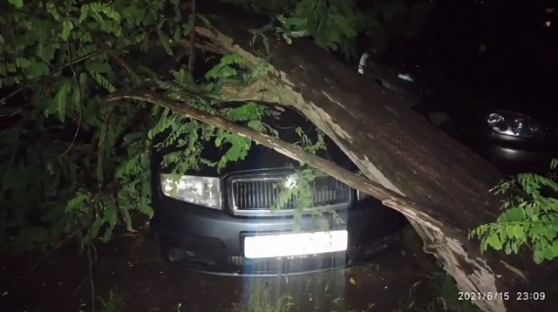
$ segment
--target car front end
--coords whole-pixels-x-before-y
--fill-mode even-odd
[[[446,119],[451,126],[457,138],[505,172],[510,173],[516,173],[528,171],[533,172],[548,172],[551,159],[558,156],[558,128],[551,121],[554,116],[550,113],[544,118],[540,118],[540,114],[533,114],[539,118],[534,118],[526,114],[520,113],[513,109],[474,109],[463,106],[458,110],[450,110]]]
[[[284,167],[231,171],[221,177],[183,176],[175,177],[160,172],[160,159],[153,155],[152,166],[154,172],[152,180],[154,215],[152,225],[164,256],[169,261],[183,264],[195,270],[221,275],[264,276],[288,275],[313,272],[345,267],[364,261],[388,249],[399,241],[407,220],[399,213],[384,206],[374,198],[358,196],[355,190],[329,176],[317,176],[311,183],[313,205],[298,214],[296,208],[296,195],[283,200],[281,190],[296,185],[298,171],[292,167]],[[274,211],[275,204],[281,200],[285,205],[280,211]]]
[[[501,167],[513,169],[521,171],[525,170],[534,169],[548,170],[552,158],[558,156],[558,128],[551,123],[544,123],[528,116],[511,110],[496,109],[487,111],[484,115],[484,119],[486,123],[483,134],[478,142],[480,153],[484,155],[490,160]]]

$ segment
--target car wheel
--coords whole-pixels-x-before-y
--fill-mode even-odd
[[[153,225],[151,230],[153,239],[157,247],[159,253],[164,260],[170,263],[179,263],[188,258],[188,252],[184,250],[177,248],[172,247],[164,243],[161,239],[158,231],[156,227]]]
[[[151,235],[153,240],[156,245],[158,252],[163,259],[168,262],[174,262],[172,257],[168,257],[170,256],[170,247],[165,244],[164,244],[160,238],[159,232],[156,226],[152,225],[151,226]]]

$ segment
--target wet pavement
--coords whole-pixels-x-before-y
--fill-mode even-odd
[[[95,284],[96,307],[96,311],[114,312],[119,311],[169,311],[223,311],[272,312],[295,311],[383,311],[475,311],[448,308],[447,299],[440,298],[440,292],[444,291],[439,281],[444,280],[444,273],[432,273],[436,266],[432,259],[414,246],[403,244],[395,250],[383,255],[368,265],[342,270],[290,277],[260,278],[219,277],[193,272],[179,265],[168,263],[161,259],[154,243],[139,234],[119,236],[107,245],[99,245],[96,250],[97,260],[94,267]],[[68,247],[48,257],[5,257],[2,261],[0,311],[20,312],[27,311],[91,311],[91,286],[88,277],[88,262],[85,254],[78,256],[78,250]],[[119,309],[109,307],[116,302],[120,305]],[[41,259],[40,265],[25,273]]]

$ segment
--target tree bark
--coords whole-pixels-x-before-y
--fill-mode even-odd
[[[227,6],[205,15],[215,28],[196,26],[196,32],[228,51],[239,55],[252,65],[270,61],[271,72],[247,90],[223,89],[229,99],[267,101],[290,106],[303,114],[334,141],[354,162],[366,178],[340,170],[333,164],[312,158],[298,150],[289,150],[289,145],[283,145],[248,129],[239,128],[235,130],[258,142],[319,169],[358,189],[382,200],[386,205],[404,213],[424,240],[426,251],[434,254],[446,271],[455,278],[461,292],[492,294],[489,300],[478,300],[473,302],[484,311],[533,311],[540,308],[541,301],[517,301],[517,292],[546,292],[546,304],[552,299],[550,289],[540,288],[551,279],[544,266],[535,266],[529,255],[512,256],[491,252],[481,255],[478,242],[468,240],[467,235],[469,230],[481,224],[494,221],[499,213],[500,199],[489,192],[503,177],[499,171],[478,156],[431,125],[396,96],[358,75],[355,69],[346,67],[325,51],[307,41],[299,40],[290,45],[271,34],[266,35],[270,45],[271,56],[264,55],[262,43],[251,45],[252,33],[248,30],[261,28],[268,20],[255,17],[236,7]],[[166,104],[195,118],[219,127],[231,129],[231,124],[221,119],[204,115],[148,93],[128,97]],[[509,293],[509,300],[504,300],[496,293]]]

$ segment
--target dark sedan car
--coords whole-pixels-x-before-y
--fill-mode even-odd
[[[424,64],[411,56],[386,58],[374,53],[364,53],[361,57],[358,71],[402,97],[436,126],[446,131],[487,159],[506,171],[512,172],[526,170],[547,169],[551,159],[558,155],[558,106],[552,104],[547,95],[553,87],[550,80],[539,79],[535,74],[523,74],[520,70],[484,72],[479,68],[475,68],[471,65],[452,76],[449,69],[443,70],[432,64]]]
[[[330,176],[318,176],[312,183],[313,206],[305,208],[301,220],[296,221],[293,213],[299,199],[294,195],[281,211],[272,211],[282,191],[297,184],[299,163],[261,145],[254,145],[244,160],[233,163],[220,172],[210,166],[186,172],[177,180],[168,176],[168,169],[162,166],[163,157],[174,149],[153,150],[151,160],[152,182],[152,201],[154,209],[152,228],[158,240],[163,255],[167,260],[184,264],[193,269],[209,273],[224,275],[266,276],[304,273],[348,266],[369,259],[395,245],[400,239],[406,220],[400,213],[384,206],[374,198],[361,196],[353,189]],[[296,127],[302,127],[308,133],[315,131],[312,124],[297,113],[287,110],[273,122],[282,139],[293,142],[297,140]],[[328,149],[320,154],[355,172],[357,168],[333,142],[327,141]],[[216,161],[227,151],[227,147],[210,144],[204,148],[204,158]],[[337,222],[332,212],[336,212],[344,222]],[[329,224],[329,229],[325,229],[323,224]],[[324,213],[320,216],[315,216],[320,211]]]

